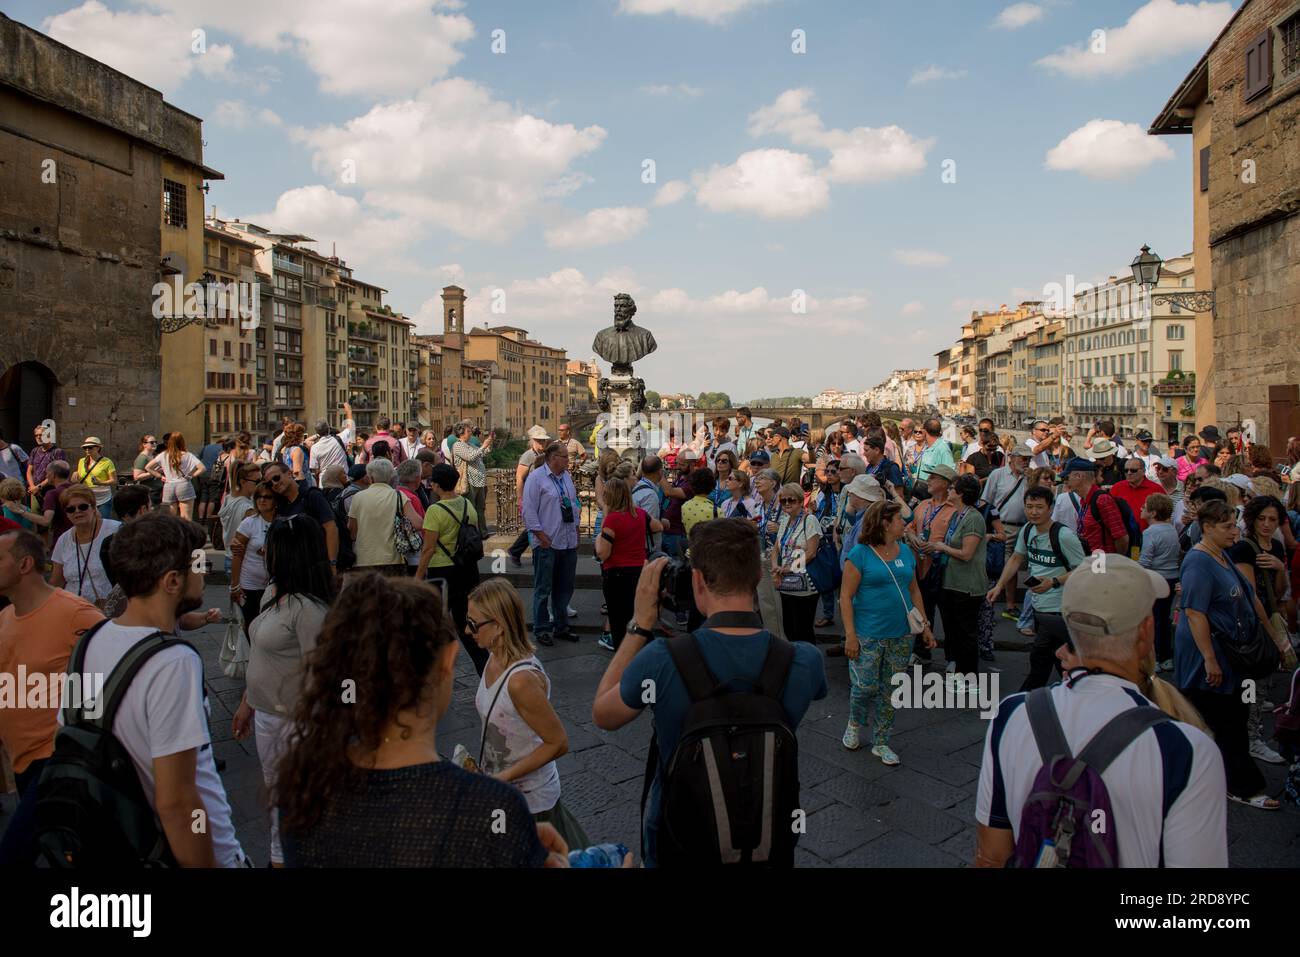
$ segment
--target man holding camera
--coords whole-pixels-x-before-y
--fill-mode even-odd
[[[682,732],[692,700],[667,641],[655,639],[653,631],[659,619],[661,577],[668,560],[659,559],[644,566],[637,587],[634,620],[601,681],[593,705],[593,721],[600,729],[613,731],[635,720],[648,704],[653,712],[657,758],[643,816],[644,861],[647,867],[655,866],[663,781]],[[763,573],[756,528],[744,520],[722,519],[699,523],[690,534],[691,584],[695,603],[706,621],[692,636],[695,648],[718,685],[756,686],[773,642],[783,642],[762,628],[761,618],[753,611],[756,590]],[[796,729],[811,702],[826,697],[828,689],[822,657],[813,644],[793,643],[793,659],[779,697],[791,732]],[[699,807],[700,816],[712,814],[712,808]]]
[[[539,645],[554,645],[552,634],[569,641],[578,641],[578,636],[569,629],[567,609],[574,590],[577,560],[579,498],[569,471],[569,452],[566,444],[552,441],[545,449],[544,465],[533,470],[525,482],[523,498],[523,518],[532,543],[534,579],[533,610],[534,636]]]

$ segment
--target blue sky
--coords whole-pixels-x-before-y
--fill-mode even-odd
[[[932,366],[934,351],[952,342],[969,310],[1040,297],[1044,283],[1099,279],[1123,269],[1144,241],[1167,258],[1191,249],[1191,167],[1189,138],[1149,138],[1142,133],[1237,4],[1117,0],[851,2],[847,0],[574,0],[570,2],[383,0],[372,2],[55,1],[6,3],[5,12],[164,91],[169,101],[205,119],[206,162],[227,174],[207,198],[223,218],[251,218],[272,229],[306,232],[337,252],[428,332],[441,326],[437,290],[452,281],[470,291],[469,323],[509,323],[586,358],[594,332],[611,321],[614,292],[631,291],[661,348],[637,369],[659,391],[724,390],[735,399],[871,387],[893,369]],[[654,160],[656,183],[643,183],[644,161]],[[792,52],[795,30],[804,31],[806,53]],[[493,52],[495,30],[504,30],[504,52]]]

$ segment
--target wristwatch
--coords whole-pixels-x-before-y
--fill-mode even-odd
[[[1055,589],[1063,587],[1063,577],[1057,576],[1052,579],[1052,585],[1051,587]]]
[[[635,634],[644,638],[648,641],[653,641],[656,637],[653,630],[643,628],[636,623],[635,618],[627,627],[627,633]]]

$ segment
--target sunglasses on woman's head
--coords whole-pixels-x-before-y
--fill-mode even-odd
[[[86,511],[92,508],[92,506],[84,502],[76,505],[70,505],[65,508],[65,512],[68,514],[73,514]]]

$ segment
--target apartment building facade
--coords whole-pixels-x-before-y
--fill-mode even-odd
[[[219,300],[215,318],[210,317],[205,326],[206,343],[203,352],[203,429],[192,437],[205,441],[242,431],[256,434],[266,427],[258,415],[259,397],[257,383],[256,326],[262,322],[261,303],[262,287],[271,283],[271,276],[259,271],[255,257],[259,250],[258,245],[237,235],[204,224],[204,270],[216,281],[208,287]],[[253,306],[257,312],[249,316]]]
[[[1174,304],[1151,304],[1130,274],[1111,278],[1099,287],[1076,295],[1073,315],[1066,320],[1065,353],[1065,414],[1069,423],[1083,429],[1099,419],[1113,419],[1120,434],[1127,438],[1146,428],[1163,441],[1196,431],[1196,374],[1194,364],[1197,328],[1194,315]],[[1154,293],[1192,290],[1196,287],[1192,253],[1166,261]]]
[[[1028,398],[1027,417],[1048,420],[1063,415],[1062,390],[1062,380],[1066,323],[1062,321],[1055,321],[1037,329],[1027,339],[1029,362],[1027,378]]]
[[[495,363],[506,388],[506,422],[498,425],[514,435],[521,435],[536,423],[555,435],[567,402],[568,393],[566,352],[529,338],[526,330],[511,325],[472,329],[465,338],[465,355],[468,362]],[[475,387],[480,391],[466,398],[474,400],[470,404],[483,407],[487,383],[481,378]]]

